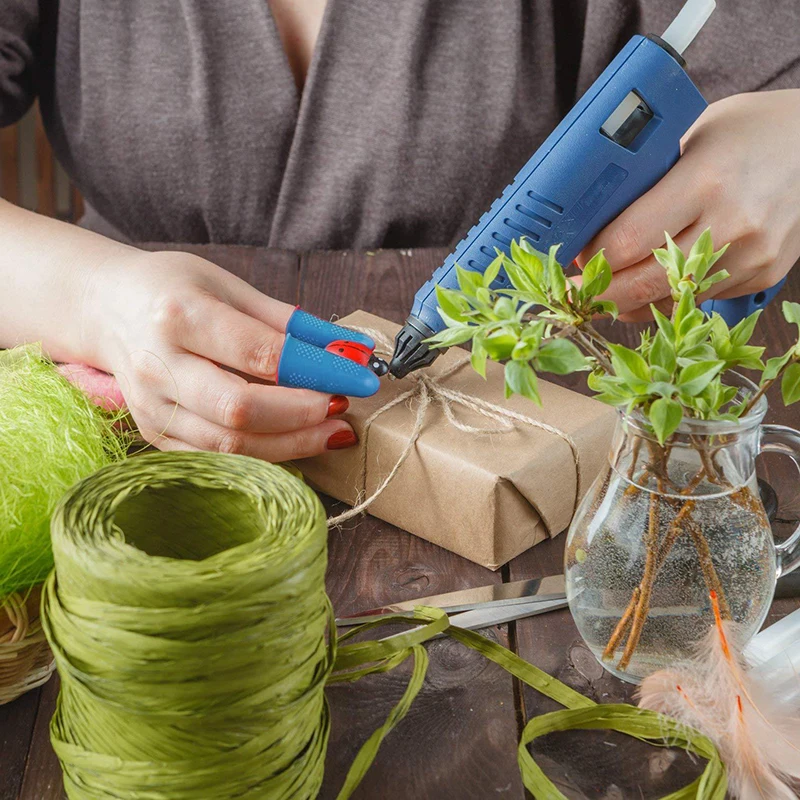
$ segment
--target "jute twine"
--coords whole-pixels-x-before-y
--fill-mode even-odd
[[[0,704],[9,703],[26,692],[43,684],[48,680],[55,668],[55,661],[42,629],[39,617],[40,590],[36,588],[26,596],[13,592],[2,604],[2,611],[8,623],[0,616]]]
[[[446,386],[446,380],[471,362],[467,356],[436,376],[422,369],[408,375],[409,388],[373,412],[364,422],[360,445],[361,460],[358,481],[359,499],[352,508],[328,519],[328,527],[334,527],[363,513],[383,494],[413,451],[423,429],[430,408],[434,403],[440,406],[448,423],[461,432],[474,435],[489,434],[507,434],[517,429],[517,424],[537,428],[560,438],[570,447],[576,474],[576,488],[573,506],[573,516],[581,497],[581,467],[579,450],[575,441],[568,433],[544,422]],[[372,493],[367,496],[367,476],[369,461],[368,443],[371,427],[378,418],[391,409],[403,403],[408,404],[414,414],[414,422],[410,436],[396,462]],[[391,355],[393,344],[381,331],[368,328],[356,328],[376,341],[376,352],[382,355]],[[453,406],[458,406],[491,420],[494,424],[486,427],[471,425],[457,418]]]

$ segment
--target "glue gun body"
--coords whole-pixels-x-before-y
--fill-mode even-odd
[[[559,245],[558,261],[568,266],[598,232],[659,181],[679,159],[681,138],[708,105],[687,74],[682,56],[660,37],[634,36],[521,170],[507,188],[416,295],[411,313],[397,337],[390,372],[398,378],[432,362],[440,351],[428,348],[424,340],[445,327],[437,309],[435,286],[457,288],[456,262],[463,268],[483,273],[496,255],[496,248],[508,254],[512,240],[525,237],[536,250],[547,252],[552,245]],[[731,322],[770,300],[779,287],[767,293],[733,301],[714,301],[714,309]],[[507,275],[501,270],[492,288],[499,289],[510,287]]]

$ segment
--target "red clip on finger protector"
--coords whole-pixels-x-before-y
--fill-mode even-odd
[[[375,347],[371,338],[365,335],[317,318],[298,309],[294,312],[287,325],[285,342],[278,369],[277,381],[280,386],[308,389],[325,393],[345,395],[355,397],[367,397],[376,393],[380,384],[378,376],[366,367]]]

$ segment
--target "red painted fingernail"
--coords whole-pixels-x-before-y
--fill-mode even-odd
[[[342,395],[333,395],[329,402],[327,417],[337,416],[346,412],[349,406],[349,402],[348,398]]]
[[[350,430],[342,430],[332,435],[327,442],[327,450],[333,450],[344,449],[356,445],[358,440],[354,432]]]

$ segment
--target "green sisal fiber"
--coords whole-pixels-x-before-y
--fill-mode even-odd
[[[43,581],[53,565],[50,543],[49,524],[51,512],[65,491],[79,480],[125,455],[125,442],[114,426],[115,419],[92,404],[89,399],[60,375],[35,344],[0,352],[0,602],[12,592],[27,589]]]
[[[354,637],[382,624],[367,623],[337,638],[323,581],[328,558],[325,514],[314,492],[282,468],[244,457],[203,453],[152,453],[107,467],[73,487],[53,514],[52,535],[56,568],[45,584],[42,621],[63,682],[50,737],[63,769],[69,800],[302,800],[318,796],[330,726],[324,686],[388,670],[410,658],[415,662],[406,691],[383,725],[362,746],[339,794],[340,800],[349,798],[375,757],[382,740],[405,715],[423,683],[428,659],[422,643],[443,632],[477,651],[567,708],[532,720],[526,727],[518,754],[523,783],[538,798],[564,798],[534,762],[526,746],[536,735],[573,728],[607,728],[663,746],[665,739],[709,760],[700,779],[668,797],[723,800],[726,789],[725,771],[710,740],[655,713],[623,705],[599,706],[499,645],[475,633],[452,628],[442,610],[420,607],[414,614],[390,619],[412,626],[401,634],[380,641],[351,641]]]

